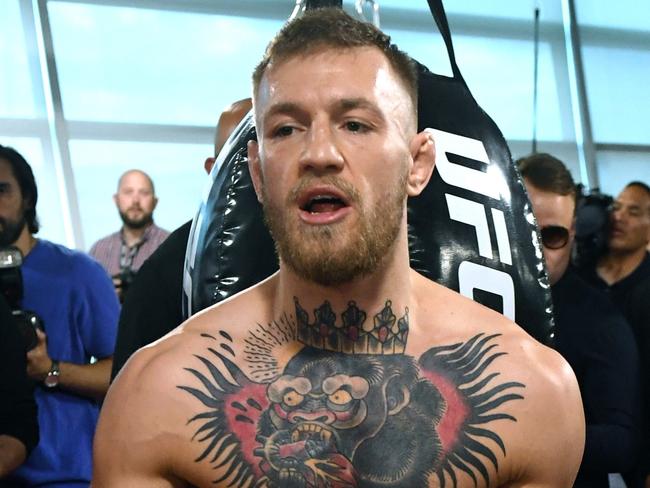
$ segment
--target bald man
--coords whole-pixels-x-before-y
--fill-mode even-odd
[[[144,171],[133,169],[122,174],[119,179],[117,191],[113,198],[123,224],[121,229],[99,240],[91,247],[89,254],[99,261],[112,278],[118,297],[123,301],[123,296],[134,275],[144,262],[168,236],[169,232],[155,225],[153,219],[153,213],[158,201],[152,179]]]
[[[182,278],[185,253],[192,221],[191,220],[174,231],[143,265],[132,285],[123,306],[120,320],[112,373],[113,379],[131,355],[138,349],[158,339],[181,323],[184,318],[182,314]],[[252,107],[251,98],[236,101],[224,110],[220,117],[216,128],[214,144],[214,155],[206,159],[204,163],[205,171],[209,174],[219,153],[225,144],[230,134]]]

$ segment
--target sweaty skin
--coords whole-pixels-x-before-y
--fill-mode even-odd
[[[379,49],[367,47],[342,50],[323,49],[268,67],[254,101],[259,144],[249,144],[250,169],[259,200],[277,212],[274,238],[287,240],[281,248],[280,271],[265,281],[192,317],[180,328],[132,357],[106,397],[95,440],[95,487],[141,486],[146,487],[216,486],[267,487],[571,487],[581,458],[584,442],[584,419],[575,377],[563,359],[502,316],[409,270],[406,219],[406,197],[420,194],[430,178],[435,158],[434,143],[426,133],[415,134],[415,110],[406,90]],[[333,285],[336,276],[328,268],[349,274],[348,256],[359,271],[353,278]],[[393,235],[387,248],[361,241]],[[362,246],[379,254],[370,262],[355,252]],[[386,211],[381,222],[375,210],[383,205]],[[325,259],[329,266],[309,275]]]

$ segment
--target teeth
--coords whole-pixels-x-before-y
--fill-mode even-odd
[[[307,423],[299,424],[292,433],[291,438],[293,442],[299,441],[302,433],[309,433],[320,434],[321,439],[325,440],[329,440],[331,437],[331,432],[319,425],[315,424]]]
[[[298,477],[298,471],[294,468],[284,468],[280,470],[280,479],[290,479],[296,477]]]

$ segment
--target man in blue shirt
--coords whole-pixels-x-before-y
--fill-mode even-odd
[[[11,148],[0,146],[0,246],[14,245],[25,256],[22,268],[24,292],[23,309],[35,312],[43,321],[45,331],[37,331],[39,344],[27,353],[27,373],[38,385],[35,394],[38,406],[40,441],[25,463],[15,472],[16,484],[23,483],[30,486],[67,487],[89,486],[92,471],[91,458],[92,441],[99,410],[98,400],[103,397],[108,387],[119,310],[119,306],[109,277],[99,264],[84,254],[33,236],[40,228],[36,218],[37,189],[31,168],[21,155]]]

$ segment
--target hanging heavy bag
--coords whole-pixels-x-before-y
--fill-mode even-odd
[[[440,0],[428,0],[430,9],[444,39],[453,73],[452,77],[436,75],[419,63],[419,130],[430,129],[436,142],[436,169],[425,191],[419,197],[408,199],[408,223],[411,266],[425,276],[503,313],[543,343],[551,344],[553,328],[551,300],[535,223],[522,181],[512,161],[508,147],[498,127],[474,100],[457,66],[446,17]],[[250,113],[237,128],[220,154],[211,174],[212,186],[193,223],[186,258],[184,282],[184,312],[189,316],[266,278],[278,268],[273,242],[263,222],[262,209],[255,196],[247,166],[246,145],[256,135]]]

